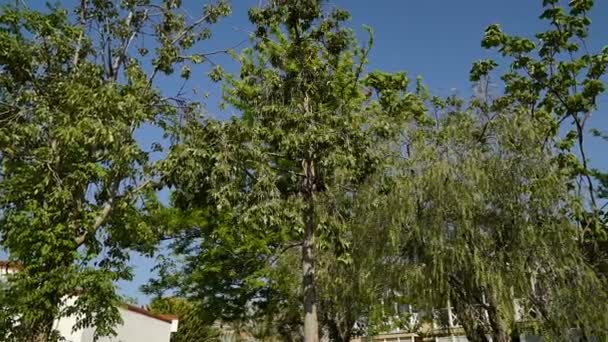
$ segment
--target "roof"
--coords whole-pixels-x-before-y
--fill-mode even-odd
[[[177,316],[171,315],[164,315],[156,314],[145,309],[141,307],[129,304],[123,304],[123,307],[128,310],[148,317],[163,321],[167,323],[172,323],[173,321],[178,319]]]
[[[13,261],[0,260],[0,268],[16,270],[21,270],[23,269],[23,265],[19,262]]]

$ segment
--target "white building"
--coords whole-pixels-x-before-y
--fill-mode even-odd
[[[428,321],[424,321],[420,320],[420,315],[412,309],[410,305],[395,304],[395,311],[402,315],[410,315],[408,327],[402,328],[396,328],[377,335],[360,338],[355,338],[350,342],[468,342],[465,332],[451,306],[448,302],[445,308],[434,310],[432,320]],[[519,335],[519,342],[540,342],[539,337],[528,335]],[[524,316],[520,305],[516,301],[515,303],[517,314],[516,320],[521,320]],[[487,340],[492,341],[492,339],[489,335]],[[391,323],[390,317],[387,323]]]
[[[167,315],[158,315],[136,306],[125,304],[118,308],[123,323],[115,328],[116,336],[99,338],[97,341],[102,342],[169,342],[171,333],[176,332],[178,327],[178,321],[175,316]],[[72,331],[76,321],[76,317],[64,317],[55,321],[55,329],[64,337],[66,342],[93,342],[95,327],[91,327],[75,331]],[[4,261],[0,261],[0,280],[7,274],[11,274],[19,271],[20,267],[16,264]]]
[[[174,316],[162,315],[157,315],[137,306],[129,305],[123,305],[119,310],[123,324],[115,327],[116,336],[112,337],[104,337],[96,340],[100,342],[136,342],[140,341],[151,342],[169,342],[171,333],[177,331],[178,321]],[[76,322],[75,317],[65,317],[55,322],[55,328],[66,340],[66,342],[93,342],[95,328],[91,327],[73,332],[72,328]]]

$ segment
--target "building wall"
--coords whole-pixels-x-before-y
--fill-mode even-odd
[[[105,337],[98,339],[98,342],[136,342],[140,341],[144,342],[169,342],[171,333],[171,323],[149,317],[123,308],[119,308],[120,313],[123,321],[123,325],[117,326],[115,330],[117,334],[115,337]],[[94,329],[90,328],[86,328],[82,335],[82,340],[73,342],[93,342]]]
[[[55,328],[61,336],[65,338],[65,342],[82,342],[83,331],[81,330],[76,331],[72,331],[72,329],[77,322],[76,316],[70,316],[68,317],[63,317],[55,322]],[[72,301],[75,299],[71,299],[68,301]]]
[[[445,337],[440,337],[436,338],[435,342],[468,342],[468,339],[464,336],[443,336]]]
[[[100,342],[169,342],[171,331],[176,330],[172,323],[144,315],[125,308],[118,308],[124,324],[115,327],[116,336],[112,337],[102,337],[96,341]],[[71,316],[62,318],[55,323],[55,327],[60,334],[66,339],[66,342],[93,342],[95,331],[94,326],[73,332],[72,329],[77,321],[75,316]],[[75,299],[73,298],[68,300],[69,306]]]
[[[3,281],[6,275],[10,274],[14,274],[17,270],[15,268],[8,266],[3,263],[0,263],[0,281]]]

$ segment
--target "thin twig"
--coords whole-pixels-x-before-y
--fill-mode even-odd
[[[81,0],[80,7],[80,21],[81,31],[78,38],[76,46],[76,48],[73,59],[73,66],[76,67],[79,61],[79,57],[82,46],[82,41],[84,38],[84,34],[86,23],[86,0]]]

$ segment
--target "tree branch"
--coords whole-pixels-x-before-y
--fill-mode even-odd
[[[82,246],[90,235],[96,233],[107,220],[117,201],[122,198],[135,195],[152,183],[152,179],[148,179],[141,184],[137,187],[130,190],[126,193],[122,195],[115,195],[118,190],[118,185],[120,182],[116,183],[113,193],[103,206],[100,213],[95,219],[91,228],[92,229],[87,230],[75,238],[75,242],[78,247]]]
[[[80,24],[82,31],[81,31],[77,41],[77,44],[73,59],[73,66],[76,67],[79,61],[79,57],[82,46],[82,41],[84,38],[84,34],[86,22],[86,0],[81,0],[80,5]]]
[[[113,207],[114,202],[116,198],[111,198],[105,203],[103,208],[100,214],[96,218],[90,231],[88,230],[76,238],[75,241],[78,248],[83,245],[90,233],[95,233],[107,219]]]
[[[183,39],[186,34],[208,19],[209,19],[210,15],[205,15],[201,17],[196,21],[187,27],[181,32],[172,40],[170,44],[172,45],[178,42],[182,39]]]
[[[302,246],[302,242],[297,242],[299,243],[294,243],[287,245],[281,249],[278,253],[273,255],[272,257],[267,260],[269,260],[269,264],[274,265],[277,261],[281,255],[282,255],[289,250],[295,247],[300,247]]]
[[[112,66],[111,72],[114,80],[116,80],[118,76],[118,70],[121,64],[123,63],[129,47],[132,41],[138,33],[135,29],[127,39],[123,41],[123,44],[121,50],[117,56]],[[128,15],[125,23],[127,27],[130,27],[133,17],[133,11],[130,11]],[[144,18],[147,14],[147,8],[144,12]]]

